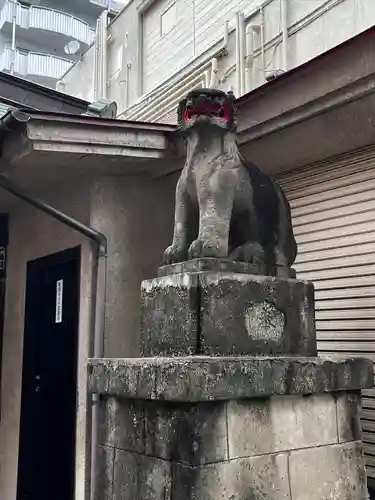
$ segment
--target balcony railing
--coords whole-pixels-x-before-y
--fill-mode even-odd
[[[21,76],[37,76],[46,77],[54,79],[59,79],[69,68],[72,63],[68,60],[58,57],[35,52],[29,52],[27,53],[16,50],[14,60],[14,73]],[[0,54],[0,71],[11,71],[13,59],[13,50],[6,46]]]
[[[94,35],[94,30],[85,22],[75,17],[60,11],[45,7],[35,6],[25,7],[17,2],[13,3],[11,0],[6,0],[0,12],[0,31],[5,23],[13,23],[14,9],[16,9],[16,25],[24,29],[32,28],[49,31],[61,34],[79,41],[88,45],[92,42]]]

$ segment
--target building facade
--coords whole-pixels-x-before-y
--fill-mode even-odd
[[[24,1],[10,0],[2,0],[0,4],[0,70],[54,88],[58,80],[91,44],[95,35],[96,21],[103,11],[108,10],[112,16],[116,14],[121,10],[122,4],[111,0],[80,0],[75,2],[71,0],[46,0],[41,2],[37,0]]]
[[[80,61],[76,62],[59,81],[58,89],[69,94],[91,101],[103,97],[117,102],[119,118],[144,121],[175,122],[175,110],[177,102],[189,89],[207,86],[211,83],[225,90],[232,88],[238,97],[262,85],[267,81],[282,73],[300,65],[372,26],[375,15],[375,3],[370,0],[247,0],[132,0],[108,26],[103,26],[104,36],[97,37]]]
[[[33,197],[40,198],[62,212],[105,235],[108,245],[105,302],[103,288],[97,298],[105,312],[104,328],[92,329],[93,273],[93,249],[88,238],[1,190],[0,212],[8,216],[7,233],[0,244],[6,246],[4,335],[2,344],[0,446],[0,497],[16,500],[20,474],[23,441],[34,432],[23,412],[25,405],[24,380],[28,381],[27,363],[37,353],[39,362],[46,362],[52,378],[54,366],[51,359],[74,368],[75,376],[69,382],[76,396],[68,402],[75,418],[67,422],[75,441],[67,460],[74,464],[67,478],[76,491],[69,497],[78,500],[90,498],[91,455],[90,401],[87,395],[87,357],[101,354],[94,350],[98,331],[104,334],[102,355],[109,357],[137,357],[139,353],[139,288],[141,280],[154,276],[164,249],[170,242],[173,225],[174,189],[183,161],[176,153],[173,126],[79,116],[84,109],[82,100],[76,100],[77,116],[30,111],[22,116],[9,113],[0,119],[1,141],[0,173],[5,174]],[[375,211],[372,188],[375,177],[375,131],[373,111],[375,104],[375,32],[372,28],[306,62],[297,65],[265,85],[259,85],[238,99],[238,141],[245,156],[278,179],[290,200],[299,253],[295,266],[299,277],[313,280],[316,288],[316,322],[320,355],[325,356],[364,356],[375,360],[375,278],[373,242],[375,237]],[[43,329],[42,341],[31,342],[26,312],[35,294],[28,284],[28,275],[35,262],[47,265],[61,253],[80,246],[78,273],[74,293],[81,303],[71,331],[76,345],[66,352],[57,348],[60,316],[55,317],[58,293],[48,294],[52,320],[51,330]],[[194,69],[185,85],[176,84],[174,97],[171,84],[158,84],[158,95],[151,89],[149,103],[142,99],[136,104],[138,85],[128,85],[128,111],[138,109],[140,118],[152,121],[172,120],[178,98],[194,85]],[[375,487],[375,390],[370,388],[363,395],[362,425],[369,485]],[[53,443],[51,454],[39,454],[38,459],[62,457],[54,439],[56,429],[48,428],[49,435],[43,437],[43,447]],[[129,51],[134,49],[132,36],[139,27],[134,23],[122,32],[122,40],[129,38]],[[219,52],[207,55],[208,74],[220,64]],[[357,17],[365,5],[370,20],[372,5],[363,0],[355,10]],[[227,43],[228,53],[236,47],[235,33],[229,32]],[[129,5],[137,15],[148,5],[132,1]],[[100,38],[108,41],[108,50],[116,35],[102,30]],[[59,405],[51,406],[47,397],[44,409],[59,412]],[[78,81],[82,94],[90,78]],[[103,84],[103,77],[93,82],[96,92]],[[47,305],[34,304],[34,310],[42,307],[45,314]],[[30,386],[43,389],[35,378]],[[240,85],[234,72],[230,77],[234,83]],[[330,7],[334,11],[347,0]],[[63,93],[56,93],[56,100],[61,101]],[[81,63],[83,68],[89,61],[84,57]],[[122,29],[118,23],[118,39]],[[303,0],[304,6],[313,4]]]

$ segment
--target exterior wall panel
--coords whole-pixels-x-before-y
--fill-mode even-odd
[[[194,57],[193,37],[193,24],[192,9],[189,1],[181,0],[169,1],[171,0],[158,0],[143,14],[143,90],[146,92],[169,77],[173,72],[182,68]],[[162,16],[168,9],[175,9],[175,25],[167,32],[162,33]]]

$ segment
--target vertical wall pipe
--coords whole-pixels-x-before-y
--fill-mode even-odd
[[[209,88],[215,88],[217,84],[218,63],[218,62],[217,58],[213,58],[212,60],[211,73],[210,77]]]
[[[95,101],[99,99],[98,85],[99,77],[98,79],[99,71],[99,47],[100,25],[100,21],[101,20],[97,19],[96,24],[95,38],[94,45],[94,61],[93,68],[94,94],[94,98],[93,100]]]
[[[240,58],[240,72],[241,80],[240,91],[240,95],[242,95],[246,92],[245,87],[245,18],[243,13],[240,14],[239,32],[239,36]]]
[[[264,75],[266,67],[265,58],[265,48],[264,29],[264,9],[262,4],[259,9],[260,13],[260,27],[261,47],[262,63],[262,67],[263,75]]]
[[[14,75],[16,59],[16,34],[17,12],[17,4],[16,0],[13,0],[12,3],[13,7],[12,12],[12,55],[11,68],[11,72],[10,70],[11,75]]]
[[[224,35],[223,48],[226,49],[228,48],[229,32],[229,22],[227,19],[224,24]]]
[[[288,68],[288,9],[287,0],[280,0],[281,4],[281,8],[282,30],[282,69],[287,72]]]
[[[240,14],[238,11],[236,14],[236,27],[235,31],[236,41],[236,71],[237,87],[236,92],[238,98],[241,94],[241,59],[240,38]]]
[[[254,56],[253,33],[253,27],[250,25],[246,25],[246,45],[245,68],[245,92],[249,92],[253,87],[253,72]]]
[[[102,53],[101,57],[102,67],[101,76],[102,80],[101,85],[101,98],[107,98],[107,73],[108,75],[107,66],[108,43],[107,39],[108,35],[108,12],[106,11],[101,14],[101,45]]]

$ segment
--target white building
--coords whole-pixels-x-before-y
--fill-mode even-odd
[[[98,28],[96,39],[81,59],[74,64],[61,79],[57,88],[62,91],[90,101],[103,97],[117,102],[120,118],[132,120],[174,122],[176,105],[180,98],[190,89],[209,85],[213,75],[215,84],[225,90],[231,86],[238,97],[265,83],[269,78],[300,65],[372,26],[375,19],[375,0],[262,0],[193,0],[130,0],[122,12],[108,25],[102,20]]]
[[[7,0],[0,0],[0,70],[22,77],[47,86],[55,88],[57,80],[69,69],[72,63],[84,53],[94,39],[96,20],[105,9],[109,9],[113,16],[120,11],[122,4],[113,0],[31,0],[23,1]]]

